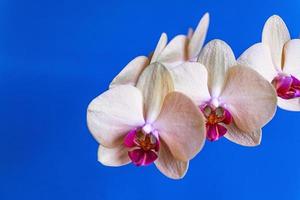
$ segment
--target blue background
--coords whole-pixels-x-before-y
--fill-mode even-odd
[[[149,53],[155,46],[157,39],[164,30],[170,37],[186,32],[189,26],[195,27],[199,19],[206,11],[210,12],[211,20],[207,41],[216,38],[222,39],[229,43],[237,55],[254,43],[260,41],[262,27],[266,19],[274,13],[280,14],[288,25],[293,37],[300,36],[300,0],[283,1],[265,0],[240,1],[226,0],[174,0],[170,1],[154,0],[149,1],[95,0],[26,0],[0,0],[0,168],[0,200],[26,199],[35,200],[72,199],[89,200],[94,199],[105,200],[130,198],[131,200],[142,199],[208,199],[215,200],[286,199],[293,200],[300,199],[300,142],[299,125],[300,113],[287,112],[279,109],[273,121],[265,127],[262,144],[256,148],[246,148],[231,143],[224,138],[214,143],[208,142],[202,152],[192,161],[186,177],[180,181],[171,180],[163,176],[155,167],[137,168],[131,165],[118,168],[105,167],[97,162],[97,144],[88,132],[86,125],[86,109],[89,102],[97,95],[104,91],[114,76],[135,56]]]

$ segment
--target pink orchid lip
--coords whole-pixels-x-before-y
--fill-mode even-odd
[[[278,74],[272,81],[272,83],[275,88],[277,92],[277,95],[283,99],[291,99],[295,98],[300,97],[300,80],[299,80],[295,77],[291,75],[289,76],[290,75]]]
[[[154,130],[153,129],[151,125],[147,124],[142,127],[135,128],[130,131],[129,131],[124,140],[124,144],[128,149],[129,147],[128,155],[134,165],[139,166],[146,166],[154,162],[158,157],[158,153],[160,144],[158,135],[158,131]]]
[[[216,141],[227,133],[227,129],[225,128],[224,124],[228,125],[228,124],[232,123],[232,116],[228,110],[221,106],[215,106],[211,104],[205,104],[200,107],[200,108],[206,118],[206,136],[209,141]]]

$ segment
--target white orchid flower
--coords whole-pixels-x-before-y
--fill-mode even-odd
[[[197,61],[197,59],[200,53],[204,43],[208,29],[209,23],[209,15],[207,12],[201,19],[198,24],[196,30],[189,29],[188,35],[178,35],[172,39],[164,49],[158,53],[157,57],[155,57],[155,61],[163,64],[169,69],[173,68],[182,64],[186,62],[193,62]]]
[[[207,12],[201,19],[197,27],[194,32],[190,29],[188,36],[182,35],[177,36],[168,43],[167,34],[163,33],[160,38],[153,53],[150,57],[143,56],[139,56],[135,58],[125,66],[123,70],[116,76],[110,85],[110,88],[120,85],[127,84],[133,85],[135,86],[140,75],[147,66],[151,63],[157,62],[161,63],[170,69],[181,64],[185,62],[192,61],[196,61],[199,55],[205,40],[208,28],[209,22],[209,15]]]
[[[267,79],[267,80],[273,84],[276,89],[278,97],[278,106],[285,110],[296,111],[300,111],[300,43],[300,39],[291,39],[290,34],[283,20],[278,16],[274,15],[267,20],[263,29],[262,38],[262,42],[252,46],[244,52],[238,60],[238,62],[254,69]]]
[[[246,146],[255,146],[261,143],[261,129],[266,123],[270,121],[274,114],[276,109],[276,93],[272,85],[254,70],[247,67],[237,65],[234,54],[229,46],[225,42],[218,40],[213,40],[204,47],[198,59],[199,63],[186,63],[171,70],[175,85],[175,90],[182,92],[194,100],[206,118],[206,135],[208,140],[213,141],[217,140],[223,136],[232,141],[238,144]]]
[[[105,92],[93,100],[88,107],[87,118],[88,127],[93,136],[100,144],[98,152],[98,160],[103,164],[109,166],[119,166],[131,163],[137,166],[145,166],[154,162],[156,166],[162,173],[171,178],[177,179],[183,177],[187,170],[189,160],[193,158],[202,148],[205,140],[205,124],[203,115],[193,101],[183,94],[178,92],[173,92],[174,88],[170,73],[164,66],[158,63],[153,63],[144,70],[140,76],[137,83],[137,88],[129,84],[117,86]]]
[[[156,58],[166,46],[167,44],[167,35],[164,33],[162,33],[154,51],[149,57],[143,56],[139,56],[135,58],[126,65],[123,69],[113,80],[110,84],[109,88],[112,88],[121,85],[127,85],[125,84],[136,86],[138,80],[144,69],[156,60]]]

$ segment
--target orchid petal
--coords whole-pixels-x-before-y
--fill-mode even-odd
[[[220,101],[224,102],[226,107],[225,108],[229,110],[238,128],[246,132],[251,132],[259,129],[269,122],[274,115],[276,109],[277,99],[277,95],[275,90],[271,84],[255,71],[250,68],[242,66],[234,66],[229,69],[224,90],[220,98]]]
[[[275,67],[272,61],[271,53],[269,47],[266,45],[262,43],[257,43],[249,48],[239,57],[238,62],[240,64],[251,68],[255,70],[270,82],[272,81],[277,74],[276,68]]]
[[[207,12],[201,19],[190,40],[188,47],[188,55],[190,60],[191,60],[198,57],[203,46],[206,36],[209,24],[209,15]]]
[[[184,162],[176,159],[172,154],[166,144],[161,140],[162,144],[159,153],[158,158],[155,162],[156,167],[165,175],[170,178],[175,179],[179,179],[184,177],[188,169],[188,162]]]
[[[105,92],[99,96],[94,99],[88,106],[87,119],[88,128],[97,141],[106,147],[115,147],[121,144],[126,134],[132,129],[140,126],[144,124],[143,111],[143,106],[142,95],[140,91],[136,88],[132,86],[128,85],[121,85]]]
[[[201,105],[204,102],[208,101],[210,98],[210,94],[207,85],[207,81],[208,77],[206,68],[201,64],[200,63],[192,62],[187,62],[171,70],[172,77],[174,82],[175,90],[183,93],[193,99],[197,105]]]
[[[170,41],[170,42],[166,47],[161,53],[158,57],[157,61],[162,63],[166,65],[166,67],[171,68],[180,64],[186,61],[187,59],[187,46],[188,40],[186,36],[182,35],[179,35]]]
[[[137,86],[143,94],[144,100],[145,118],[148,123],[151,123],[155,121],[161,109],[165,96],[170,92],[174,90],[173,82],[170,73],[162,64],[158,63],[153,63],[146,68],[141,75],[137,84]]]
[[[262,36],[262,43],[263,43],[269,46],[271,53],[273,62],[276,67],[281,68],[283,63],[281,62],[283,61],[282,54],[283,47],[286,42],[290,40],[290,35],[287,27],[283,20],[278,16],[276,15],[272,15],[267,21],[264,26]]]
[[[128,156],[127,149],[122,145],[112,148],[107,148],[101,145],[99,145],[98,152],[98,161],[104,165],[109,166],[120,166],[125,165],[131,162]]]
[[[283,72],[294,76],[299,79],[300,79],[300,39],[293,39],[286,43],[284,47],[284,59]]]
[[[168,41],[168,37],[167,37],[166,33],[162,33],[162,34],[153,53],[151,57],[151,63],[156,62],[158,58],[158,57],[164,49],[166,46]]]
[[[139,56],[134,59],[129,63],[128,63],[122,71],[114,78],[109,87],[110,88],[116,87],[116,86],[124,84],[129,84],[135,86],[138,79],[140,75],[144,69],[149,63],[149,59],[147,57],[143,56]]]
[[[235,57],[230,47],[224,42],[220,40],[214,40],[210,42],[202,49],[198,61],[206,67],[208,72],[208,85],[210,93],[212,97],[218,97],[223,87],[226,73],[229,67],[235,65],[236,63]]]
[[[154,128],[158,130],[160,136],[166,143],[175,158],[183,161],[187,161],[193,158],[202,148],[204,144],[205,140],[205,125],[204,118],[198,107],[193,103],[193,101],[183,94],[178,92],[172,92],[166,96],[161,112],[157,120],[153,123]]]
[[[249,132],[247,132],[243,131],[237,127],[234,123],[230,123],[232,124],[226,126],[227,130],[227,133],[223,136],[225,137],[229,140],[237,144],[250,147],[259,145],[261,142],[262,134],[262,130],[260,129]]]
[[[283,109],[285,110],[292,111],[300,111],[300,98],[288,99],[288,100],[280,98],[279,96],[278,99],[278,106]]]

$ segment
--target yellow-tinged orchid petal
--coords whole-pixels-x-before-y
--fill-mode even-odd
[[[114,78],[109,87],[110,88],[112,88],[121,85],[127,84],[135,86],[138,79],[140,75],[145,68],[145,67],[149,65],[149,59],[145,56],[139,56],[135,58],[131,61],[131,62],[127,64],[123,70]]]
[[[283,99],[279,97],[278,98],[278,106],[283,109],[290,111],[300,111],[300,98],[288,99]]]
[[[97,141],[106,147],[110,147],[111,148],[116,147],[122,143],[125,135],[133,128],[141,126],[145,123],[143,115],[143,100],[142,93],[136,88],[132,86],[128,85],[121,85],[105,92],[96,98],[89,104],[87,114],[87,121],[88,127],[90,131]]]
[[[172,78],[169,71],[160,63],[153,63],[146,68],[141,75],[139,79],[137,84],[137,88],[139,88],[143,95],[144,101],[144,110],[145,118],[147,123],[151,123],[155,121],[160,111],[163,104],[164,99],[167,94],[174,91],[174,87],[173,83]]]
[[[162,52],[165,48],[167,44],[168,40],[167,34],[166,33],[162,33],[160,38],[158,42],[151,58],[151,63],[156,62],[158,58],[158,57]]]
[[[155,162],[155,164],[159,171],[165,175],[166,176],[172,179],[179,179],[184,177],[188,169],[189,162],[186,162],[178,160],[173,156],[166,144],[162,141],[162,144],[160,149],[158,158]]]
[[[225,137],[229,140],[237,144],[244,146],[252,147],[260,145],[262,137],[262,130],[260,129],[249,132],[246,132],[241,130],[233,123],[227,126],[226,125],[227,131],[227,133],[223,136]]]
[[[171,69],[185,62],[196,61],[199,55],[204,43],[208,28],[209,22],[209,15],[207,12],[201,19],[194,33],[192,28],[190,28],[187,36],[183,35],[178,35],[173,39],[167,45],[156,58],[158,58],[154,60],[163,64],[169,69]]]
[[[278,16],[274,15],[268,19],[264,26],[264,27],[262,35],[262,43],[263,43],[269,46],[271,53],[272,58],[274,65],[280,68],[283,66],[282,50],[285,43],[290,40],[290,35],[287,27],[283,20]]]
[[[255,71],[247,67],[241,66],[235,66],[229,68],[223,92],[220,96],[221,101],[225,103],[225,107],[229,110],[233,117],[234,121],[239,129],[246,132],[251,132],[259,129],[272,119],[274,115],[276,110],[277,97],[275,90],[270,83]]]
[[[197,27],[194,32],[190,32],[190,40],[188,46],[188,59],[191,60],[196,59],[199,55],[204,43],[208,29],[209,23],[209,13],[205,13],[204,15],[199,22]]]
[[[198,61],[206,67],[208,72],[208,86],[210,93],[212,97],[218,97],[220,94],[222,90],[226,73],[229,67],[235,65],[236,63],[235,57],[231,49],[224,41],[218,40],[213,40],[206,45],[201,52]]]
[[[270,82],[272,81],[277,74],[276,68],[275,67],[272,61],[271,53],[269,47],[266,45],[262,43],[257,43],[249,48],[239,57],[238,62],[240,64],[251,68],[255,70],[259,73],[266,79]]]
[[[193,102],[193,101],[183,94],[178,92],[172,92],[166,96],[161,112],[156,120],[153,125],[159,132],[160,137],[166,144],[175,158],[182,161],[187,161],[193,158],[202,148],[204,144],[205,140],[205,125],[204,118],[202,114],[198,108]]]
[[[170,41],[170,42],[161,53],[158,57],[157,61],[166,65],[169,69],[174,67],[186,61],[188,57],[187,52],[187,48],[188,40],[186,36],[182,35],[179,35]]]
[[[284,57],[283,72],[287,74],[290,74],[294,76],[298,79],[300,79],[300,39],[295,39],[288,41],[284,46],[283,53]]]
[[[116,147],[112,148],[107,148],[101,145],[99,145],[98,152],[98,161],[104,165],[109,166],[115,167],[125,165],[131,162],[129,156],[128,158],[128,153],[126,148],[124,145],[120,145]]]
[[[127,64],[121,72],[114,78],[109,87],[110,88],[117,87],[115,86],[123,85],[127,84],[135,86],[137,82],[139,77],[145,68],[150,64],[150,59],[152,63],[153,62],[156,61],[157,57],[163,50],[166,46],[167,42],[167,36],[164,32],[162,34],[153,53],[149,58],[145,56],[139,56],[135,58]]]
[[[210,99],[210,95],[207,84],[208,76],[206,68],[201,64],[199,63],[193,62],[187,62],[171,70],[171,74],[173,78],[175,89],[175,90],[183,93],[193,99],[197,105],[201,105],[202,104]]]

